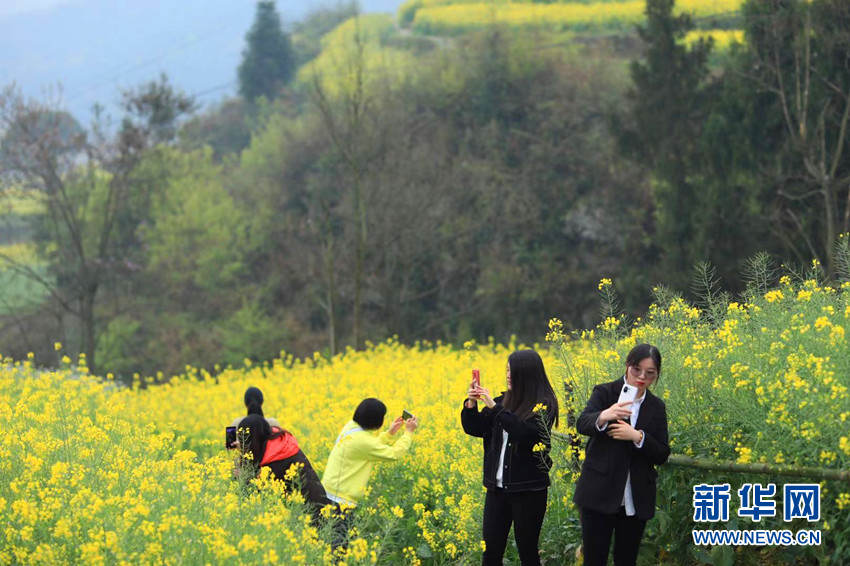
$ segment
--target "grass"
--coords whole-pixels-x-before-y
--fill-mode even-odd
[[[0,219],[10,216],[14,216],[25,217],[44,213],[44,204],[42,196],[40,192],[32,190],[10,189],[0,190]]]
[[[2,260],[4,256],[17,263],[28,265],[40,277],[47,278],[46,269],[38,262],[34,247],[30,242],[20,242],[14,244],[0,245],[0,314],[9,314],[39,305],[46,297],[48,293],[44,287],[26,275],[17,271]]]

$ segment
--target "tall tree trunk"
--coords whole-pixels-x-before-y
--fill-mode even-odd
[[[834,256],[834,248],[837,241],[838,233],[837,204],[837,197],[835,183],[824,175],[823,182],[823,188],[826,226],[824,247],[826,275],[828,279],[832,279],[835,273]]]
[[[336,293],[335,286],[335,272],[333,242],[333,237],[331,235],[326,242],[325,267],[328,282],[327,287],[327,308],[329,320],[328,326],[329,338],[329,347],[330,355],[334,356],[336,352],[336,325],[337,327],[336,314],[335,297]],[[328,226],[328,234],[331,230]]]
[[[94,310],[97,287],[84,289],[80,304],[80,313],[82,340],[82,351],[85,353],[87,366],[93,374],[97,372],[95,355],[96,341],[95,315]]]
[[[355,164],[355,205],[357,217],[356,240],[355,279],[353,332],[354,336],[354,347],[359,350],[362,345],[362,296],[364,273],[365,254],[367,242],[367,225],[365,204],[362,193],[362,187],[361,174],[359,170],[359,164]]]

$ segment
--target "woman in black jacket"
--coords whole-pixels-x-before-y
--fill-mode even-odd
[[[523,566],[540,565],[538,542],[546,508],[551,462],[549,455],[551,429],[558,421],[558,401],[546,375],[542,359],[534,350],[522,350],[510,355],[507,366],[507,392],[495,399],[491,397],[489,390],[472,381],[461,415],[463,429],[468,435],[483,438],[484,450],[484,466],[483,483],[487,489],[483,517],[483,539],[485,543],[482,565],[501,565],[511,524]],[[477,406],[479,399],[486,407],[479,412]]]
[[[632,349],[626,359],[625,375],[615,381],[595,386],[586,407],[577,421],[577,432],[590,437],[587,443],[582,471],[575,490],[574,501],[580,508],[585,566],[603,566],[607,563],[612,534],[614,539],[614,562],[616,566],[635,565],[646,522],[655,515],[657,466],[665,463],[670,453],[665,402],[646,389],[660,377],[661,356],[657,348],[648,344],[640,344]],[[617,402],[624,383],[637,388],[637,396],[634,402]]]

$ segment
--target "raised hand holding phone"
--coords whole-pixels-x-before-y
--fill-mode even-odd
[[[638,391],[637,387],[624,383],[621,389],[617,403],[618,405],[623,406],[624,403],[628,403],[627,407],[630,413],[626,416],[618,417],[618,420],[622,420],[627,423],[630,422],[631,412],[631,406],[636,399]]]
[[[601,412],[597,420],[597,425],[601,427],[606,423],[621,420],[628,422],[631,416],[631,406],[636,398],[638,389],[625,383],[622,386],[617,402]]]
[[[473,387],[476,397],[480,400],[484,402],[487,407],[492,409],[496,405],[492,398],[488,389],[482,387],[479,385]]]
[[[624,402],[619,402],[612,405],[608,408],[600,412],[597,423],[600,427],[604,425],[604,423],[630,418],[632,401],[626,401]]]
[[[477,369],[472,369],[472,380],[469,387],[468,392],[468,398],[464,405],[468,408],[475,408],[479,399],[475,391],[477,387],[480,387],[480,371]]]
[[[390,435],[395,435],[398,431],[404,425],[404,421],[403,417],[397,417],[390,426],[389,431]]]

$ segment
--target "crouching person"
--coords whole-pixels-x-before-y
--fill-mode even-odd
[[[274,479],[284,481],[287,491],[299,489],[313,517],[314,524],[318,524],[320,508],[331,503],[317,474],[295,438],[289,431],[276,427],[271,427],[262,415],[252,414],[242,419],[240,426],[240,433],[243,440],[242,452],[251,462],[250,468],[255,478],[262,467],[268,467]],[[296,465],[297,473],[289,472],[292,465]]]
[[[365,494],[374,463],[398,460],[407,452],[412,443],[413,435],[418,426],[418,418],[412,417],[405,421],[400,417],[394,420],[390,428],[377,436],[372,433],[382,427],[387,410],[383,402],[372,397],[362,401],[355,410],[352,420],[343,427],[329,456],[328,462],[322,479],[328,498],[338,504],[343,513],[343,519],[337,524],[336,535],[333,546],[337,548],[345,545],[353,519],[353,512],[359,501]],[[405,433],[392,444],[393,438],[403,426]]]

